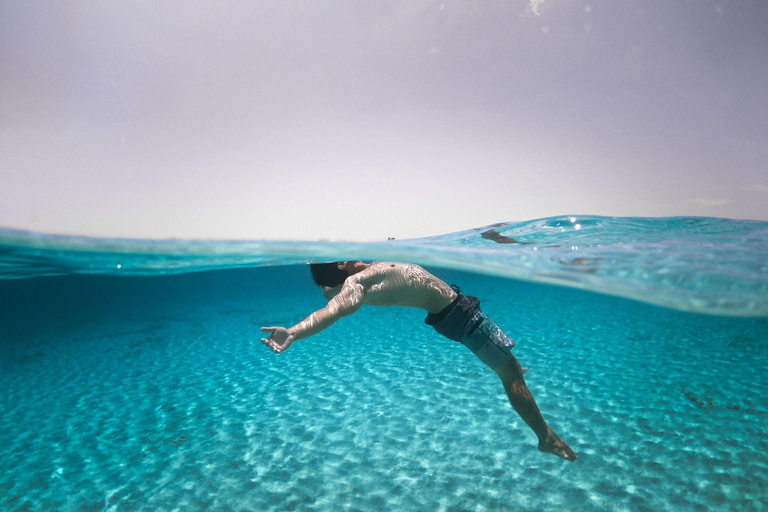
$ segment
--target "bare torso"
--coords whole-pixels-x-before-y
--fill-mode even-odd
[[[334,288],[326,288],[324,294],[329,301],[325,307],[309,315],[306,319],[280,334],[287,337],[286,345],[280,344],[280,351],[284,350],[293,341],[311,336],[325,329],[340,318],[356,312],[362,305],[383,306],[404,306],[422,309],[432,313],[438,313],[451,303],[458,295],[455,291],[443,281],[429,273],[418,265],[387,262],[376,262],[369,264],[356,261],[344,263],[350,274],[341,286]]]
[[[418,265],[388,262],[374,262],[365,269],[347,278],[344,286],[362,286],[362,304],[377,306],[391,306],[395,305],[418,308],[433,313],[439,312],[452,302],[457,296],[456,292],[446,283],[428,272]]]

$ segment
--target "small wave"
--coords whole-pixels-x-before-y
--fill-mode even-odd
[[[653,218],[630,218],[587,216],[563,216],[520,222],[499,223],[470,230],[425,238],[376,242],[152,240],[92,238],[0,229],[0,280],[69,274],[140,275],[146,276],[245,267],[285,265],[351,259],[405,261],[605,293],[690,312],[734,316],[768,316],[768,222],[695,217]]]

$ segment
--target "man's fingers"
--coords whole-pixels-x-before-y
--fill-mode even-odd
[[[277,327],[261,327],[261,331],[264,332],[275,333],[277,329]]]
[[[277,353],[281,353],[284,349],[285,348],[281,345],[267,338],[261,338],[261,342],[273,351]]]

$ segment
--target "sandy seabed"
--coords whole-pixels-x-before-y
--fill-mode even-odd
[[[535,437],[511,409],[495,375],[461,345],[442,338],[422,322],[424,314],[413,310],[368,308],[277,356],[260,345],[260,325],[290,325],[324,303],[301,266],[147,278],[66,277],[0,283],[3,316],[0,332],[0,509],[9,511],[340,510],[530,511],[549,510],[768,510],[768,320],[723,318],[689,314],[586,292],[440,270],[434,272],[482,299],[482,307],[517,343],[514,353],[529,370],[525,378],[549,423],[581,456],[574,464],[537,452]]]

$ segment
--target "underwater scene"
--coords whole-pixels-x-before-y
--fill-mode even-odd
[[[154,240],[98,239],[0,229],[0,511],[130,511],[134,510],[307,511],[547,511],[551,510],[650,511],[768,510],[768,222],[707,218],[626,218],[566,216],[493,225],[429,238],[378,242]],[[527,370],[525,381],[547,422],[579,456],[573,463],[538,451],[536,437],[510,406],[498,377],[461,344],[442,337],[424,322],[424,310],[398,307],[365,307],[313,337],[296,341],[287,352],[277,355],[261,344],[261,326],[292,326],[327,303],[305,264],[354,259],[415,263],[481,301],[483,311],[516,342],[512,353]]]

